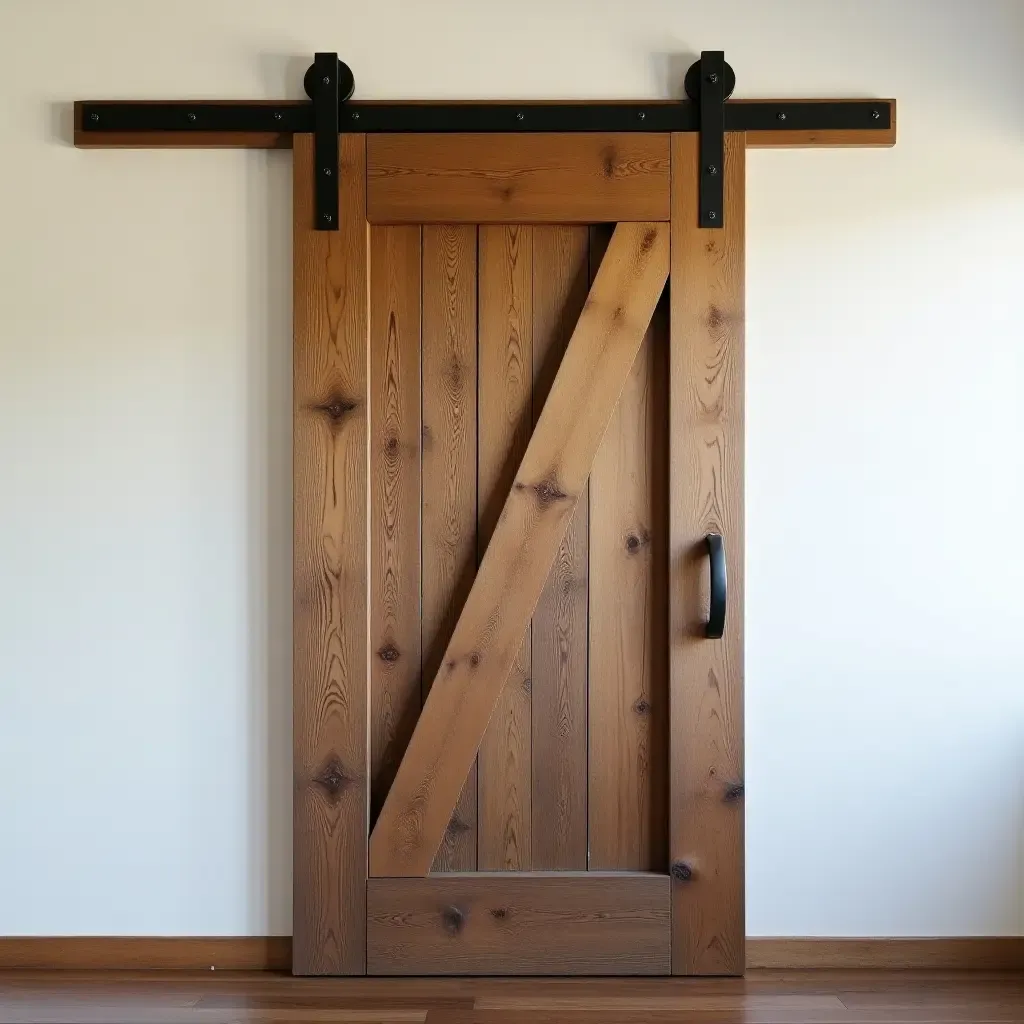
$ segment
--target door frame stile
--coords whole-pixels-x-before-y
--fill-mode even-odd
[[[294,512],[293,639],[293,974],[358,975],[366,974],[366,894],[369,785],[368,560],[368,229],[365,216],[365,135],[339,135],[338,206],[341,220],[336,231],[317,231],[314,226],[314,140],[311,134],[297,134],[294,141],[293,332],[293,494]]]
[[[724,183],[725,226],[718,228],[699,227],[698,202],[701,165],[699,138],[681,133],[672,135],[672,181],[670,297],[669,532],[670,873],[672,880],[672,973],[687,975],[741,975],[745,969],[743,717],[744,419],[744,340],[745,134],[731,131],[725,135]],[[709,598],[701,586],[711,533],[723,537],[728,559],[728,602],[724,633],[719,639],[707,627]]]

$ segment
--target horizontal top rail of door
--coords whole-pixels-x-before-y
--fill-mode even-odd
[[[340,103],[338,132],[381,133],[649,132],[698,132],[700,105],[691,101],[559,102],[466,102],[460,103],[350,102]],[[303,101],[81,101],[76,104],[76,144],[110,144],[109,134],[181,132],[201,136],[205,133],[264,133],[278,135],[315,131],[313,104]],[[725,103],[725,130],[741,132],[870,132],[880,145],[893,145],[894,101],[885,99],[806,101],[780,100],[730,100]]]

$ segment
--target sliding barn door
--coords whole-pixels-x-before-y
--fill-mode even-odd
[[[713,232],[696,227],[696,136],[695,135],[341,136],[340,230],[312,231],[312,141],[296,135],[295,971],[302,973],[437,974],[657,974],[742,972],[742,136],[730,137],[726,163],[727,227]],[[723,545],[728,559],[728,613],[722,638],[707,637],[708,606],[725,600],[720,562]]]

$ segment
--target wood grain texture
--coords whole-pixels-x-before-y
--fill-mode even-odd
[[[532,619],[532,761],[533,869],[587,869],[587,689],[588,657],[587,638],[589,489],[587,484],[559,547]],[[533,406],[535,419],[545,403],[572,332],[588,295],[589,232],[585,226],[545,226],[534,228],[533,289]]]
[[[470,977],[319,979],[314,983],[276,973],[159,971],[124,971],[0,972],[0,1021],[39,1024],[273,1024],[404,1024],[425,1019],[430,1024],[678,1024],[683,1021],[704,1024],[976,1024],[987,1021],[1020,1024],[1024,993],[1024,977],[1018,972],[920,971],[754,971],[745,979],[675,979],[662,977],[508,978]]]
[[[616,228],[539,419],[406,754],[370,840],[370,855],[376,875],[425,875],[429,869],[477,749],[506,682],[555,555],[589,475],[592,462],[664,287],[668,268],[668,230],[661,224],[621,224]]]
[[[479,874],[436,876],[423,879],[374,879],[368,890],[368,974],[668,974],[670,958],[669,878],[662,875],[558,872],[549,874]]]
[[[305,135],[296,138],[294,185],[294,338],[293,803],[293,886],[294,972],[302,974],[360,974],[365,972],[365,900],[368,768],[367,763],[367,559],[367,237],[364,202],[365,138],[351,134],[340,139],[339,231],[313,231],[313,138]]]
[[[667,519],[668,319],[667,296],[663,294],[597,454],[591,476],[591,546],[589,719],[590,723],[589,791],[589,865],[592,870],[667,870],[668,681],[667,676]],[[592,265],[595,273],[608,240],[606,228],[592,229]]]
[[[673,990],[663,983],[660,994],[640,985],[632,995],[626,990],[617,991],[603,984],[596,985],[589,991],[546,991],[541,986],[533,995],[516,992],[479,995],[473,1002],[476,1010],[519,1012],[533,1017],[534,1013],[542,1014],[543,1021],[560,1012],[571,1016],[594,1014],[598,1020],[619,1019],[618,1014],[624,1014],[627,1021],[637,1020],[646,1011],[655,1020],[673,1020],[677,1022],[704,1021],[709,1012],[711,1021],[720,1022],[719,1013],[732,1011],[735,1024],[746,1024],[746,1011],[755,1013],[770,1003],[775,1010],[825,1012],[842,1010],[843,1004],[835,994],[801,993],[777,993],[764,999],[753,993],[744,995],[738,993]]]
[[[368,216],[372,222],[561,223],[667,220],[669,208],[669,135],[662,133],[576,134],[381,134],[368,137]]]
[[[292,965],[292,936],[233,936],[221,937],[199,936],[54,936],[20,937],[0,937],[0,970],[82,971],[87,970],[176,970],[287,971]]]
[[[767,937],[747,938],[746,943],[746,963],[748,968],[796,969],[925,970],[1024,971],[1024,936],[1001,936],[997,937],[871,938],[811,938]]]
[[[747,979],[685,979],[678,995],[667,995],[667,978],[651,990],[626,981],[595,996],[592,981],[578,998],[637,999],[641,1008],[658,999],[713,996],[722,1000],[730,991],[740,998],[751,992],[826,991],[829,986],[844,991],[866,990],[876,995],[894,986],[911,993],[918,986],[931,992],[957,985],[994,987],[990,975],[971,982],[972,972],[1013,971],[1024,986],[1024,936],[977,936],[973,937],[829,938],[752,937],[746,940]],[[211,965],[219,971],[285,972],[292,962],[291,936],[163,937],[150,936],[0,937],[0,971],[17,971],[13,976],[23,988],[36,971],[48,993],[58,985],[75,984],[81,972],[166,971],[209,972]],[[443,988],[438,982],[390,981],[380,993],[364,978],[347,990],[348,981],[323,979],[311,990],[331,1004],[340,1003],[345,992],[369,997],[416,996],[429,1000],[450,998],[456,990]],[[290,979],[281,975],[266,977],[252,974],[238,989],[302,1002]],[[514,982],[495,979],[489,989],[526,1003],[538,993],[536,986],[517,992]],[[552,999],[564,998],[572,983],[565,982],[550,989]],[[147,974],[140,982],[149,991],[159,983],[156,977]],[[178,985],[203,984],[210,976],[198,980],[187,975]],[[91,975],[88,984],[102,987],[105,974]],[[888,980],[877,972],[900,971]],[[812,971],[803,981],[792,972]],[[957,972],[952,981],[941,972]],[[767,971],[786,971],[781,978]],[[124,979],[114,982],[123,991]],[[830,977],[830,969],[843,972]]]
[[[423,227],[423,337],[422,618],[424,699],[438,670],[476,572],[477,532],[477,235],[475,226],[428,226]],[[469,871],[477,867],[477,772],[473,764],[433,865],[433,871]]]
[[[421,368],[420,364],[421,246],[419,226],[373,227],[370,231],[370,637],[370,675],[371,823],[380,810],[421,709],[420,515]]]
[[[479,412],[478,416],[479,558],[483,558],[532,432],[533,286],[534,230],[528,226],[482,226],[479,230]],[[527,870],[532,867],[532,632],[527,626],[506,685],[499,696],[480,746],[478,758],[478,865],[481,870]]]
[[[673,135],[673,183],[670,402],[670,674],[671,736],[670,853],[673,882],[673,974],[740,974],[744,967],[743,541],[744,257],[745,146],[742,135],[728,133],[725,154],[725,228],[714,230],[697,227],[698,139],[691,135]],[[728,569],[728,611],[722,640],[705,639],[706,601],[701,585],[707,574],[705,536],[714,531],[724,537]]]

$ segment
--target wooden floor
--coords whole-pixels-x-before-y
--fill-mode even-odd
[[[138,972],[24,972],[0,973],[0,1024],[220,1024],[321,1022],[328,1024],[423,1022],[430,1024],[639,1024],[682,1021],[698,1024],[938,1024],[942,1022],[1024,1022],[1024,974],[881,972],[751,972],[744,980],[622,979],[365,979],[351,980],[297,979],[277,974]]]

